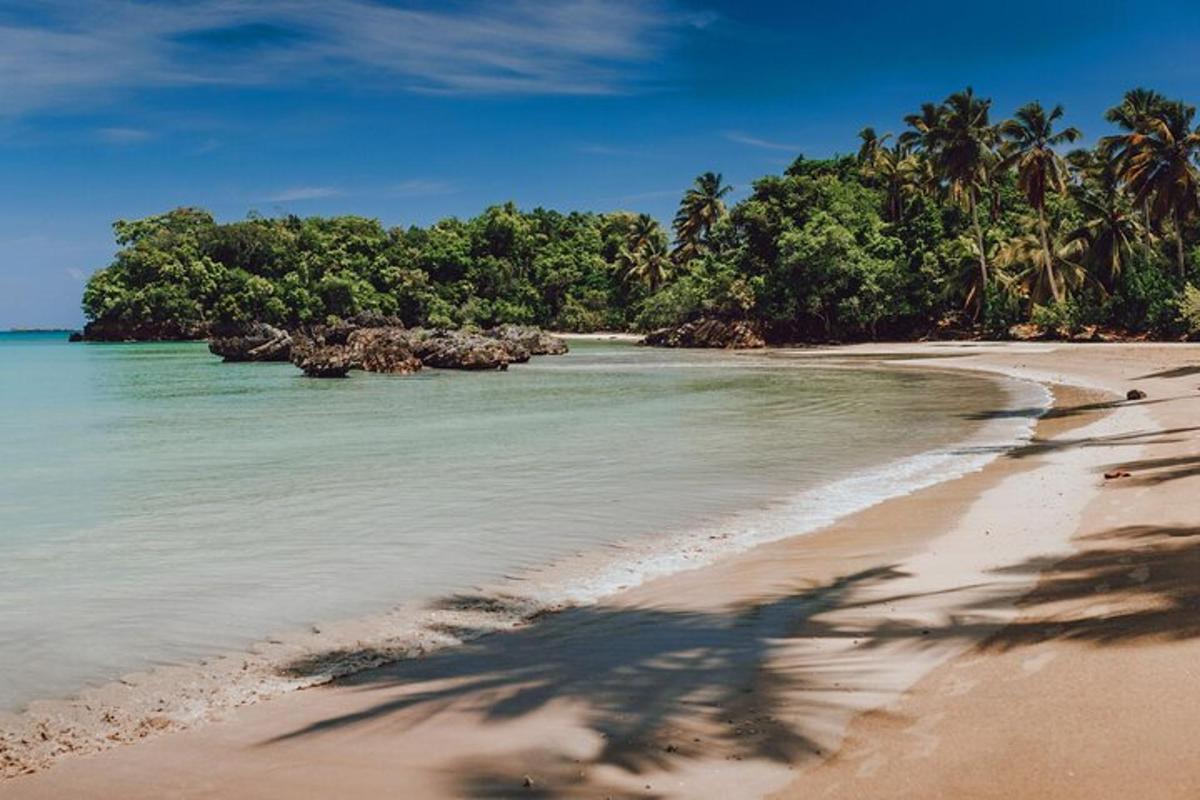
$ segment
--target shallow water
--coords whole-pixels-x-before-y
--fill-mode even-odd
[[[184,663],[306,625],[361,615],[482,585],[618,542],[638,544],[640,556],[691,531],[714,529],[761,540],[811,528],[829,518],[982,463],[989,451],[960,447],[965,440],[1013,441],[1029,423],[1022,415],[983,422],[999,409],[1034,407],[1045,400],[1037,387],[965,374],[798,366],[762,355],[644,349],[624,344],[576,341],[569,356],[540,358],[502,373],[425,372],[409,378],[356,373],[345,381],[306,380],[290,364],[223,365],[200,344],[68,345],[62,335],[0,333],[0,710],[67,693],[155,664]]]

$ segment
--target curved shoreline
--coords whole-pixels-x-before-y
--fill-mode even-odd
[[[801,493],[768,508],[732,518],[727,524],[605,548],[538,569],[537,592],[522,591],[522,577],[470,594],[459,594],[437,601],[404,603],[386,612],[332,623],[310,631],[266,638],[247,649],[206,658],[195,664],[161,667],[133,673],[70,698],[39,700],[20,713],[0,713],[0,778],[42,770],[64,756],[92,753],[166,732],[192,729],[238,708],[388,664],[422,656],[496,632],[516,629],[543,615],[597,602],[650,581],[705,567],[772,542],[810,535],[860,511],[979,470],[1028,436],[1032,428],[1017,420],[983,425],[972,437],[941,450],[922,453]],[[831,505],[816,498],[836,492],[842,499]],[[851,369],[895,367],[862,363]],[[876,483],[886,483],[890,488],[879,492]]]

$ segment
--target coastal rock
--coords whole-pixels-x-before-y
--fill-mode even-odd
[[[290,334],[286,331],[265,323],[253,323],[248,325],[232,327],[214,330],[214,335],[209,342],[209,351],[219,356],[228,362],[290,361],[293,341]]]
[[[291,361],[309,377],[326,378],[343,378],[356,365],[352,360],[350,350],[342,345],[328,345],[307,340],[296,343],[292,350]]]
[[[761,348],[766,344],[758,325],[752,322],[741,320],[730,321],[713,318],[701,318],[676,327],[655,331],[647,335],[642,342],[646,345],[661,347],[747,349]]]
[[[351,332],[347,339],[346,346],[351,363],[357,368],[370,372],[394,374],[411,374],[422,369],[422,362],[413,352],[409,332],[402,329],[391,327],[381,328],[364,328]]]
[[[457,331],[438,330],[428,331],[416,329],[411,339],[413,351],[425,366],[438,368],[472,370],[485,370],[506,368],[509,363],[527,361],[530,352],[514,344],[507,344],[487,336]]]
[[[1145,392],[1137,389],[1132,389],[1127,392],[1126,397],[1127,400],[1132,401],[1145,399],[1147,396]]]
[[[84,341],[83,333],[79,331],[71,331],[68,337],[68,342],[74,343]]]
[[[566,354],[569,349],[567,343],[562,338],[551,335],[536,327],[509,324],[499,326],[483,331],[483,335],[507,343],[511,343],[526,351],[531,355],[559,355]]]

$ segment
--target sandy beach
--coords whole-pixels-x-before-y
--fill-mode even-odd
[[[848,364],[885,360],[906,369],[979,369],[1042,382],[1054,390],[1055,402],[1028,445],[1000,455],[984,469],[870,508],[817,532],[769,544],[705,567],[653,580],[628,591],[450,648],[233,710],[206,724],[87,756],[63,758],[49,769],[0,783],[4,798],[713,797],[1195,797],[1200,795],[1200,555],[1195,500],[1200,483],[1200,438],[1193,420],[1200,395],[1200,347],[1185,345],[1099,345],[935,343],[773,351],[773,358]],[[1036,415],[1037,409],[997,409],[995,413]],[[1145,399],[1123,399],[1135,387]]]

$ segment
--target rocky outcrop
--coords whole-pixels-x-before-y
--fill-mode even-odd
[[[351,332],[347,338],[346,347],[351,362],[358,368],[371,372],[394,374],[410,374],[420,370],[423,364],[413,351],[410,332],[401,328],[384,327],[382,328],[363,328]]]
[[[427,331],[418,329],[409,333],[413,351],[423,364],[430,367],[450,369],[479,370],[504,369],[511,363],[528,361],[530,353],[518,345],[478,334],[447,330]]]
[[[568,353],[568,346],[564,339],[551,335],[536,327],[517,325],[502,325],[483,331],[483,335],[515,346],[526,351],[531,355],[561,355]]]
[[[467,370],[507,369],[509,364],[527,362],[533,354],[565,353],[567,348],[564,342],[537,329],[521,326],[505,326],[481,333],[446,330],[406,329],[399,325],[359,324],[365,320],[351,320],[328,326],[315,326],[295,333],[292,338],[291,360],[307,374],[316,377],[342,377],[352,369],[393,374],[410,374],[424,367]],[[385,318],[366,322],[392,322]]]
[[[764,347],[766,343],[757,324],[740,320],[730,321],[712,318],[701,318],[673,328],[658,330],[647,335],[641,343],[651,346],[674,348],[705,348],[750,349]]]
[[[215,329],[209,341],[209,351],[229,362],[290,361],[292,346],[292,336],[286,331],[265,323],[253,323],[248,325],[224,327]]]
[[[309,339],[295,341],[291,354],[291,361],[309,377],[326,378],[344,378],[351,369],[357,367],[348,348],[343,345],[328,345]]]

